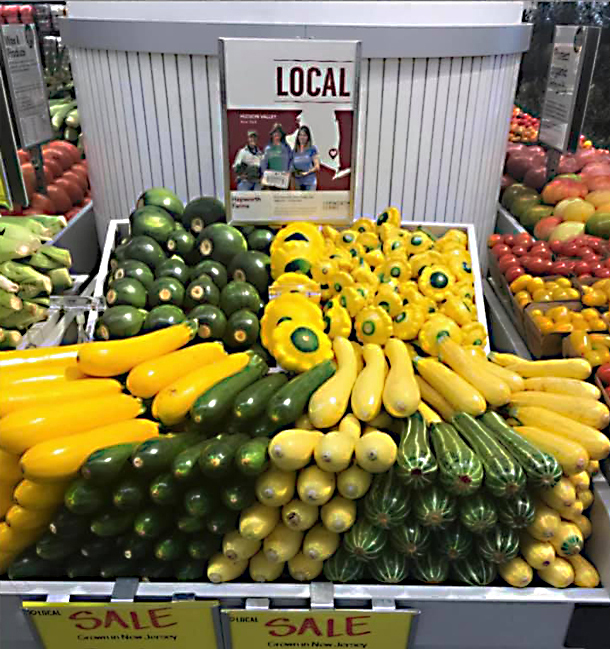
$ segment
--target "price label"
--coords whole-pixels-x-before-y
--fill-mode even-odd
[[[380,612],[365,610],[294,611],[286,610],[256,611],[232,610],[224,610],[229,618],[229,623],[232,649],[262,649],[266,648],[281,649],[406,649],[409,645],[414,616],[418,615],[419,611],[407,610]]]
[[[209,649],[217,645],[213,617],[217,610],[217,602],[185,602],[125,603],[59,603],[23,602],[23,609],[35,627],[45,649],[113,649],[117,647],[128,647],[132,649],[191,649],[199,643]]]

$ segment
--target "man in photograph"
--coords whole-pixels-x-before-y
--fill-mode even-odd
[[[258,145],[258,135],[256,131],[252,130],[247,133],[247,143],[243,148],[239,150],[233,164],[233,169],[237,176],[237,191],[259,191],[261,188],[261,162],[264,154]]]

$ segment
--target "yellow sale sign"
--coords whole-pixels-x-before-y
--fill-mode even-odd
[[[30,618],[38,633],[45,649],[113,649],[118,646],[133,649],[192,649],[196,642],[209,649],[216,646],[213,612],[218,602],[183,602],[125,603],[59,603],[23,602],[23,609]]]
[[[413,617],[419,613],[413,610],[381,612],[362,610],[296,611],[282,610],[260,611],[225,610],[229,617],[232,649],[261,649],[268,648],[281,649],[296,648],[319,649],[404,649],[408,647]]]

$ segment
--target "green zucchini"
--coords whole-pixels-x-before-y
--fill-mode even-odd
[[[366,564],[362,561],[357,561],[344,547],[340,547],[329,559],[325,560],[323,569],[325,577],[332,583],[346,583],[359,581],[363,578]]]
[[[133,528],[136,533],[141,537],[148,539],[152,539],[157,537],[169,526],[173,523],[172,518],[168,511],[161,508],[148,508],[139,513],[134,519]]]
[[[197,278],[189,283],[187,287],[184,302],[185,309],[192,309],[199,305],[206,304],[210,304],[214,306],[218,306],[220,298],[220,294],[219,290],[210,277],[206,274],[202,274]]]
[[[457,413],[453,418],[453,423],[460,433],[470,445],[481,460],[485,470],[485,486],[495,497],[506,497],[514,495],[522,490],[525,486],[525,475],[520,465],[496,440],[495,436],[487,430],[485,426],[466,413]]]
[[[526,528],[534,522],[535,516],[535,506],[533,501],[527,491],[525,491],[511,498],[506,499],[502,499],[497,502],[497,510],[499,521],[511,529],[521,529]]]
[[[210,440],[205,439],[181,451],[174,459],[172,465],[172,473],[175,479],[181,482],[191,481],[200,475],[197,466],[198,460],[201,453]]]
[[[189,281],[190,271],[183,259],[177,256],[175,256],[163,261],[155,270],[155,280],[164,277],[171,277],[179,281],[182,285],[186,285]]]
[[[188,555],[193,559],[200,560],[208,559],[218,552],[221,546],[222,540],[220,536],[205,532],[197,535],[197,538],[191,539],[188,541],[187,548]]]
[[[226,268],[221,264],[212,260],[205,259],[192,268],[190,277],[192,281],[198,279],[201,275],[205,275],[209,276],[220,291],[228,284],[228,276]]]
[[[471,495],[480,488],[484,475],[482,463],[471,448],[465,443],[451,424],[443,423],[436,423],[431,426],[430,436],[438,464],[440,483],[446,490],[456,496],[466,496]]]
[[[390,530],[389,540],[392,546],[397,550],[410,558],[422,557],[428,548],[432,537],[430,528],[422,526],[415,522],[406,522]]]
[[[134,532],[122,539],[119,545],[120,552],[125,559],[138,561],[152,554],[152,541],[149,539],[143,538]]]
[[[80,555],[89,559],[98,559],[107,555],[115,549],[109,539],[97,537],[93,537],[83,542],[80,548]]]
[[[227,325],[223,340],[225,344],[229,349],[237,351],[247,349],[259,339],[260,325],[258,318],[255,313],[246,309],[241,309],[231,314],[227,322]]]
[[[100,565],[98,561],[93,560],[83,556],[76,555],[68,559],[66,563],[65,572],[66,576],[70,579],[75,580],[93,579],[99,576]]]
[[[260,295],[266,295],[269,286],[271,282],[270,273],[270,259],[268,255],[259,251],[248,250],[240,252],[232,258],[228,267],[228,275],[232,280],[250,283],[256,288]]]
[[[198,533],[205,530],[205,522],[203,518],[190,516],[190,515],[185,514],[178,517],[176,521],[176,526],[180,532],[189,534]]]
[[[147,497],[146,489],[142,481],[131,475],[126,477],[117,484],[112,493],[112,503],[118,510],[129,512],[135,512],[143,505]]]
[[[126,259],[118,264],[113,273],[110,284],[112,285],[115,282],[124,278],[132,278],[140,282],[146,290],[150,289],[155,279],[152,271],[145,263],[131,259]]]
[[[102,508],[109,500],[107,492],[101,488],[82,478],[73,481],[66,490],[64,497],[64,503],[67,509],[75,514],[84,515],[91,514]]]
[[[472,547],[472,534],[463,526],[457,524],[450,527],[438,535],[438,541],[437,550],[451,561],[466,557],[469,553]]]
[[[8,567],[8,579],[13,580],[23,581],[38,580],[58,576],[59,566],[52,560],[45,560],[30,549],[15,558]]]
[[[184,206],[182,202],[174,192],[164,187],[155,187],[146,190],[140,195],[136,203],[136,207],[139,208],[152,205],[163,209],[169,213],[175,221],[179,222],[184,210]]]
[[[457,518],[458,509],[456,499],[437,485],[433,485],[416,494],[414,505],[414,513],[417,520],[422,526],[438,529],[442,529]]]
[[[243,479],[235,478],[222,486],[220,491],[221,501],[224,506],[231,510],[240,511],[249,507],[254,503],[256,499],[254,489],[254,485],[249,481]]]
[[[226,222],[226,214],[224,204],[216,198],[209,196],[204,196],[192,200],[186,205],[181,217],[183,225],[188,229],[197,234],[201,232],[206,226],[216,222]]]
[[[247,242],[249,250],[255,250],[267,253],[269,252],[270,246],[274,238],[274,234],[270,229],[262,228],[256,228],[255,230],[247,235]]]
[[[417,558],[413,564],[413,575],[417,580],[431,585],[443,583],[449,577],[450,564],[448,559],[444,556],[430,552],[422,557]]]
[[[209,444],[205,446],[200,455],[198,462],[200,470],[206,477],[213,478],[217,478],[228,474],[231,470],[237,449],[249,439],[246,434],[234,434],[220,439],[216,438],[211,440]]]
[[[372,484],[364,498],[364,512],[368,521],[374,525],[387,530],[403,524],[410,511],[410,493],[404,487],[395,471],[391,470],[374,476]]]
[[[144,308],[147,300],[147,292],[143,284],[136,279],[126,277],[126,278],[115,281],[106,293],[106,301],[110,306],[121,305],[127,305],[139,308]]]
[[[307,405],[312,394],[336,372],[336,365],[331,361],[323,361],[323,362],[300,374],[281,387],[269,401],[267,411],[270,420],[280,428],[286,427],[298,419]]]
[[[174,305],[167,304],[154,307],[147,315],[144,322],[143,329],[147,332],[152,332],[157,330],[166,328],[185,321],[186,317],[182,309]]]
[[[198,442],[201,438],[197,434],[191,433],[178,433],[174,434],[168,434],[147,440],[141,443],[135,450],[132,456],[132,466],[137,469],[139,473],[148,475],[157,474],[170,468],[174,459],[180,452]]]
[[[489,562],[478,556],[472,555],[472,556],[456,561],[452,563],[452,573],[456,580],[471,586],[478,586],[480,587],[487,586],[493,582],[497,575],[497,569],[495,564]]]
[[[147,235],[162,245],[166,243],[174,228],[174,220],[167,211],[157,206],[149,205],[136,209],[130,216],[132,236]]]
[[[231,259],[240,252],[247,250],[247,244],[243,235],[234,227],[224,223],[212,223],[204,228],[201,232],[197,240],[197,246],[202,257],[216,261],[226,266],[230,263]]]
[[[265,413],[254,421],[248,426],[248,433],[254,438],[259,437],[264,437],[271,438],[282,426],[271,420],[267,413]]]
[[[152,502],[157,505],[162,506],[170,506],[175,504],[179,501],[181,494],[181,488],[170,472],[166,472],[159,475],[151,481],[149,488],[149,495]]]
[[[125,532],[131,528],[133,524],[133,515],[128,512],[123,512],[115,509],[111,509],[101,513],[95,516],[90,523],[90,529],[93,534],[100,537],[116,536]]]
[[[160,580],[166,581],[174,578],[174,565],[168,562],[162,561],[152,558],[141,564],[138,571],[138,576],[141,577],[143,581]]]
[[[121,556],[122,557],[110,557],[104,560],[101,564],[99,574],[104,579],[113,579],[130,577],[134,577],[138,576],[138,568],[137,563]]]
[[[239,472],[247,476],[256,476],[263,472],[268,466],[269,462],[268,457],[268,452],[269,438],[265,437],[254,437],[241,445],[237,450],[235,454],[235,464]]]
[[[485,494],[481,493],[475,493],[474,495],[460,501],[460,508],[459,519],[462,525],[475,534],[481,534],[493,528],[497,521],[497,512],[495,506]]]
[[[372,577],[379,582],[389,584],[399,584],[406,580],[408,576],[408,565],[406,556],[391,548],[384,550],[380,557],[369,563],[369,570]]]
[[[189,312],[189,319],[195,319],[198,323],[198,337],[204,340],[219,340],[223,338],[227,324],[227,320],[225,315],[218,307],[208,304],[203,304],[196,307]]]
[[[47,533],[36,542],[35,548],[37,556],[44,560],[55,561],[61,561],[79,550],[79,540],[76,538],[68,539],[62,538],[50,533]]]
[[[96,338],[102,340],[110,340],[128,338],[136,335],[140,332],[146,316],[142,310],[128,305],[121,305],[117,306],[113,306],[105,310],[96,325],[95,334]]]
[[[518,532],[505,526],[498,525],[486,532],[479,537],[477,543],[478,554],[485,560],[497,564],[502,564],[514,558],[519,553],[519,537]]]
[[[139,235],[131,238],[124,246],[121,251],[121,255],[123,259],[133,259],[145,263],[149,268],[154,269],[163,261],[166,259],[166,255],[159,243],[149,236],[145,235]]]
[[[540,450],[512,429],[499,414],[488,410],[480,419],[489,432],[494,435],[526,473],[528,484],[534,487],[552,488],[562,477],[562,467],[553,456]]]
[[[174,561],[184,556],[186,552],[187,538],[182,532],[175,531],[162,537],[155,541],[153,553],[156,559],[164,561]]]
[[[197,398],[190,410],[190,414],[193,421],[202,426],[208,426],[219,423],[223,418],[229,414],[235,398],[241,391],[259,379],[268,372],[268,366],[260,357],[253,355],[244,369],[220,381]]]
[[[184,230],[174,230],[168,238],[166,245],[168,251],[173,254],[177,254],[183,257],[189,256],[195,251],[196,243],[196,239],[191,233]]]
[[[366,561],[377,559],[382,553],[386,546],[388,537],[386,532],[383,528],[376,527],[367,521],[360,519],[343,535],[343,542],[345,549],[357,559]]]
[[[216,498],[211,492],[209,486],[198,486],[191,489],[185,493],[183,502],[186,511],[189,515],[197,517],[204,517],[211,513],[215,506]]]
[[[235,398],[233,405],[233,413],[234,417],[240,420],[249,422],[263,415],[264,415],[268,401],[279,389],[287,383],[287,374],[283,372],[275,372],[258,380],[240,392]]]
[[[52,534],[62,539],[71,539],[77,537],[83,538],[89,534],[88,526],[89,521],[86,517],[75,514],[71,512],[66,508],[60,508],[55,514],[52,521],[49,525],[49,529]]]
[[[241,309],[246,309],[258,314],[260,304],[260,296],[257,290],[252,284],[242,281],[231,281],[221,290],[219,306],[228,318],[233,313]]]
[[[211,534],[222,535],[227,533],[237,528],[239,512],[230,510],[225,508],[218,508],[206,517],[206,527]]]
[[[206,561],[190,559],[187,558],[180,561],[175,568],[175,576],[178,581],[188,581],[186,582],[200,581],[205,577],[207,562]]]
[[[404,484],[415,489],[423,489],[434,482],[437,472],[437,462],[429,444],[426,424],[421,414],[417,411],[404,422],[396,461],[398,468],[398,473]]]
[[[154,282],[148,294],[148,303],[151,308],[165,304],[171,304],[180,307],[184,304],[185,294],[185,289],[181,282],[172,277],[161,277]]]

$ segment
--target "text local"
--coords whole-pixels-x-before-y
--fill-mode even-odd
[[[324,72],[320,67],[312,66],[305,69],[299,66],[288,67],[276,66],[276,93],[278,97],[299,97],[303,96],[329,98],[346,98],[350,97],[347,80],[347,72],[345,67],[336,68],[328,67]]]

